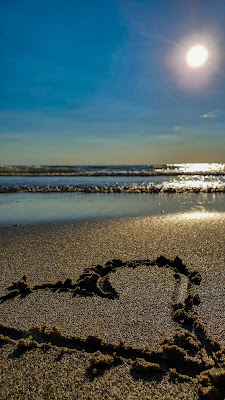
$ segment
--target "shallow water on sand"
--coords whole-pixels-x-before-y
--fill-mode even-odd
[[[12,193],[0,194],[0,226],[11,226],[13,225],[74,220],[89,218],[114,217],[141,216],[162,215],[171,213],[202,212],[216,211],[218,212],[225,211],[225,198],[223,193],[197,193],[167,194],[163,193],[157,194],[139,193],[141,194],[112,193],[108,194],[98,193],[87,194],[87,193]]]

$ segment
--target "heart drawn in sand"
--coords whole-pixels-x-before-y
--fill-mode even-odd
[[[139,267],[149,268],[168,269],[172,272],[175,286],[171,308],[172,319],[176,325],[176,330],[174,334],[162,342],[158,351],[154,351],[147,347],[141,348],[126,345],[122,342],[115,344],[107,342],[95,335],[89,336],[85,339],[78,336],[70,337],[63,334],[59,328],[49,329],[45,326],[34,327],[26,331],[0,325],[0,345],[10,343],[16,346],[12,356],[18,357],[30,350],[36,348],[45,350],[50,347],[57,347],[62,355],[74,351],[85,351],[94,355],[90,367],[87,371],[87,377],[93,379],[102,374],[108,369],[129,360],[131,367],[130,371],[134,379],[148,379],[150,375],[156,374],[159,378],[168,373],[171,378],[186,381],[190,380],[198,383],[200,398],[220,398],[221,391],[224,386],[225,374],[225,352],[221,349],[220,344],[211,339],[207,333],[203,324],[199,321],[197,312],[200,299],[195,289],[201,284],[201,275],[196,271],[191,271],[177,256],[173,261],[162,256],[153,261],[147,260],[140,260],[125,262],[118,260],[108,261],[104,266],[98,265],[86,269],[74,284],[69,278],[63,282],[47,283],[31,286],[27,277],[23,276],[22,280],[14,283],[8,288],[8,293],[0,298],[1,303],[12,301],[18,296],[23,297],[29,296],[36,291],[49,290],[53,291],[70,292],[74,297],[78,296],[91,297],[96,296],[114,301],[120,298],[119,293],[113,285],[110,278],[116,271],[126,268],[133,270]]]

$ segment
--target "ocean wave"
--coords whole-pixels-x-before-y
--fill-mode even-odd
[[[213,175],[217,176],[221,175],[225,175],[225,164],[219,163],[187,163],[185,164],[173,164],[151,165],[122,165],[86,166],[48,166],[44,165],[20,166],[0,166],[0,175],[3,176],[90,176],[145,176],[176,176],[185,175],[189,176],[197,174],[202,176],[209,175]]]
[[[150,185],[139,185],[135,184],[129,185],[117,185],[109,186],[111,185],[99,186],[86,186],[82,185],[76,186],[72,185],[60,186],[53,186],[47,185],[43,186],[29,185],[14,185],[8,186],[4,185],[0,185],[0,193],[16,193],[20,192],[35,193],[51,193],[66,192],[70,193],[74,192],[81,193],[154,193],[152,194],[162,193],[225,193],[225,183],[220,183],[214,184],[207,182],[203,183],[193,182],[187,182],[184,184],[180,183],[168,184],[168,182],[156,185],[148,184]]]

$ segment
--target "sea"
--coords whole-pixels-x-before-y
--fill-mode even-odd
[[[26,224],[52,222],[71,221],[92,218],[141,217],[139,216],[165,215],[172,213],[190,213],[203,216],[213,212],[225,212],[225,163],[184,163],[182,164],[146,165],[101,165],[97,166],[83,165],[66,166],[32,165],[0,166],[0,226],[10,226],[15,227]]]

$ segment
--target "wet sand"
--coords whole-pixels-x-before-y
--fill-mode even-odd
[[[0,295],[1,299],[0,326],[0,399],[200,399],[224,399],[225,365],[225,296],[225,213],[194,213],[156,217],[91,220],[77,223],[34,225],[0,229],[1,276]]]

